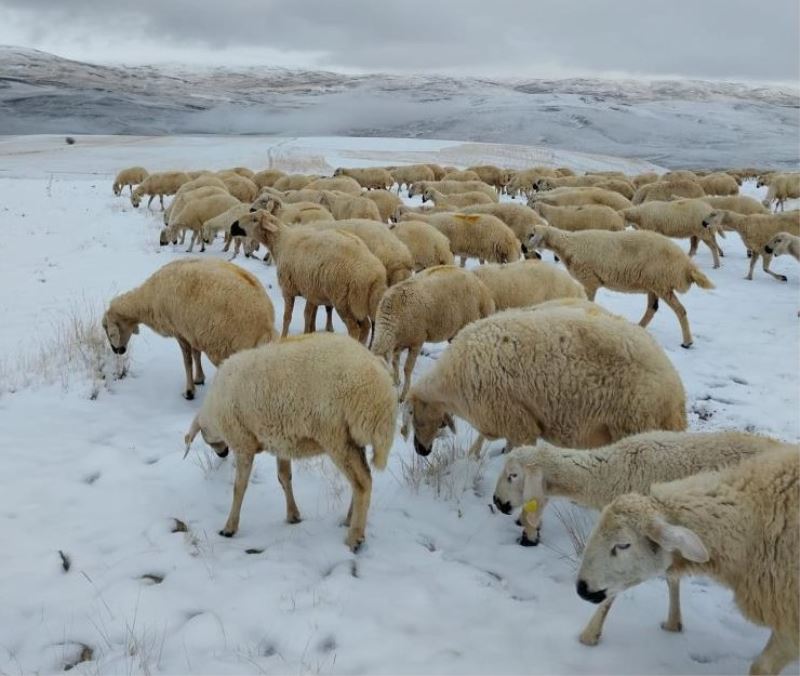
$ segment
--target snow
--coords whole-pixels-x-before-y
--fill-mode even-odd
[[[237,536],[230,540],[217,536],[230,506],[233,462],[212,458],[199,440],[188,460],[182,460],[182,438],[203,399],[182,400],[183,370],[177,346],[144,328],[132,341],[130,373],[122,380],[98,383],[56,349],[74,317],[98,316],[110,297],[137,284],[164,263],[186,256],[181,247],[158,247],[159,215],[111,195],[111,177],[121,166],[182,167],[264,166],[269,157],[292,166],[387,163],[390,157],[466,164],[482,157],[505,157],[521,164],[538,151],[521,147],[373,139],[153,138],[79,137],[72,147],[53,137],[7,137],[0,142],[0,211],[5,232],[0,291],[0,446],[5,467],[0,476],[0,527],[6,547],[0,579],[0,673],[58,672],[91,649],[91,659],[75,665],[76,673],[509,673],[745,673],[769,634],[743,620],[727,590],[701,578],[683,582],[684,634],[669,634],[658,629],[667,607],[666,585],[658,579],[622,594],[611,613],[601,643],[593,649],[578,644],[577,636],[594,609],[574,593],[576,558],[568,536],[552,508],[547,512],[539,548],[521,548],[513,519],[489,511],[494,480],[504,459],[496,442],[481,465],[442,459],[470,442],[472,431],[461,421],[457,443],[444,443],[430,458],[446,469],[437,473],[398,435],[387,472],[376,473],[365,548],[353,556],[342,543],[349,488],[327,460],[295,464],[295,491],[304,521],[292,527],[283,522],[284,502],[271,457],[257,457]],[[771,268],[790,277],[784,285],[756,270],[754,281],[743,280],[748,261],[737,235],[727,236],[722,269],[712,270],[710,253],[701,247],[697,261],[718,287],[712,291],[693,289],[683,297],[696,339],[692,350],[681,350],[677,320],[664,308],[649,327],[685,380],[692,429],[749,429],[796,441],[800,436],[800,396],[797,385],[798,269],[793,258],[778,257]],[[636,171],[650,166],[643,162],[555,151],[553,161],[580,169],[606,166]],[[635,321],[644,311],[644,298],[600,291],[598,302]],[[238,259],[267,286],[279,318],[283,308],[273,269],[256,260]],[[292,331],[302,329],[302,310],[296,306]],[[431,357],[421,357],[415,374],[431,368]],[[59,549],[70,559],[70,571],[63,572]],[[216,243],[206,255],[223,257]],[[743,192],[761,194],[749,182]],[[176,518],[188,529],[175,533]]]

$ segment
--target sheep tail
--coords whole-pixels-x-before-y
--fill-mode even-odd
[[[375,438],[372,444],[373,450],[371,463],[374,468],[378,470],[384,470],[387,466],[389,454],[394,440],[395,428],[395,415],[387,416],[381,427],[385,429],[376,430]],[[395,412],[393,408],[392,413]]]
[[[715,287],[711,280],[695,266],[692,265],[689,271],[689,281],[694,284],[703,289],[714,289]]]

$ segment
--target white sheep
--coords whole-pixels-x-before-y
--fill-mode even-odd
[[[507,202],[503,203],[482,204],[466,207],[459,210],[463,214],[489,214],[499,219],[507,225],[514,233],[521,245],[521,251],[527,257],[531,256],[527,249],[527,243],[533,232],[533,225],[546,223],[541,216],[528,206]]]
[[[274,312],[272,304],[264,288],[255,276],[234,264],[216,260],[187,259],[169,263],[158,270],[138,287],[113,299],[103,317],[102,324],[113,351],[118,354],[124,354],[132,334],[139,332],[139,324],[144,324],[160,335],[177,339],[182,352],[186,377],[185,399],[194,399],[195,386],[205,383],[200,354],[204,351],[215,367],[235,352],[267,343],[274,338]],[[191,372],[194,359],[194,378]]]
[[[543,247],[551,250],[562,260],[569,271],[584,287],[589,300],[594,300],[597,290],[602,287],[626,293],[647,293],[647,308],[638,325],[646,327],[657,311],[660,298],[675,312],[681,327],[684,348],[689,348],[693,342],[686,311],[675,294],[686,293],[693,283],[704,289],[711,289],[715,286],[697,267],[680,248],[663,235],[645,231],[633,231],[613,232],[594,230],[570,233],[547,226],[535,226],[536,233],[529,243],[529,248]]]
[[[678,180],[658,181],[644,185],[638,188],[631,201],[633,205],[637,205],[643,202],[653,200],[663,201],[671,199],[673,195],[688,198],[697,198],[705,196],[705,192],[701,186],[694,180],[686,180],[680,179]]]
[[[542,515],[550,498],[561,497],[586,507],[599,510],[619,496],[631,492],[647,493],[653,483],[672,481],[704,471],[715,470],[735,464],[753,455],[782,447],[782,443],[770,438],[736,431],[701,433],[651,431],[627,437],[607,446],[589,450],[557,448],[546,444],[515,449],[508,457],[496,483],[494,503],[502,513],[509,514],[515,508],[523,507],[523,533],[519,543],[526,545],[538,544]],[[670,603],[668,618],[661,626],[668,631],[682,631],[679,597],[679,579],[668,577]],[[594,615],[579,638],[585,645],[596,645],[599,640],[605,619],[612,603],[609,599]]]
[[[528,206],[533,207],[539,202],[556,206],[604,205],[616,210],[620,210],[631,206],[631,201],[616,192],[596,187],[577,187],[573,188],[560,188],[542,193],[533,194],[528,202]]]
[[[791,199],[800,198],[800,173],[794,173],[792,174],[780,174],[770,177],[768,184],[768,190],[767,194],[762,202],[764,206],[769,208],[774,201],[775,203],[774,209],[777,213],[779,207],[783,212],[786,199]]]
[[[800,655],[800,569],[800,530],[797,526],[797,516],[800,511],[800,454],[796,445],[761,454],[723,471],[702,473],[675,481],[651,486],[649,495],[630,493],[617,498],[605,508],[585,547],[576,585],[579,596],[593,603],[604,603],[623,591],[655,576],[708,575],[732,590],[737,607],[750,622],[771,628],[773,634],[750,668],[750,674],[777,674]]]
[[[402,352],[408,350],[404,368],[404,380],[400,398],[404,399],[411,383],[411,375],[418,356],[425,342],[438,342],[449,341],[465,326],[471,322],[489,315],[496,310],[489,289],[470,272],[454,266],[437,266],[423,271],[411,278],[389,288],[380,301],[376,316],[372,352],[393,365],[395,383],[399,385],[399,363]]]
[[[370,251],[361,239],[347,232],[334,230],[318,230],[302,226],[288,227],[262,208],[244,216],[231,226],[231,236],[249,236],[268,248],[276,262],[278,280],[284,300],[282,337],[287,336],[296,297],[301,296],[306,299],[304,332],[308,333],[314,330],[312,324],[318,305],[334,307],[345,324],[350,336],[366,343],[370,329],[370,320],[374,319],[379,301],[386,289],[386,268]]]
[[[132,196],[134,187],[145,180],[149,174],[146,169],[140,166],[133,166],[122,170],[117,174],[112,186],[114,196],[120,196],[125,186],[128,186]]]
[[[423,198],[423,202],[425,202],[424,193],[428,188],[432,188],[445,195],[451,195],[468,192],[482,192],[492,199],[492,201],[497,202],[498,198],[496,191],[490,186],[480,181],[422,181],[414,183],[409,189],[408,194],[410,198],[420,194]]]
[[[379,360],[351,338],[327,334],[317,334],[287,339],[233,356],[220,368],[198,414],[185,438],[187,452],[197,433],[221,456],[232,449],[236,458],[236,474],[231,512],[220,534],[230,538],[238,530],[241,507],[255,455],[263,450],[277,455],[278,479],[285,493],[287,522],[293,524],[301,520],[292,489],[291,460],[327,454],[351,485],[352,497],[345,523],[349,528],[345,543],[354,551],[363,543],[373,481],[364,448],[372,446],[372,465],[377,469],[385,469],[394,438],[397,403],[390,376]]]
[[[487,184],[493,186],[498,193],[502,192],[511,179],[513,173],[509,170],[500,168],[493,165],[477,165],[466,168],[478,176],[478,179]]]
[[[272,186],[275,190],[282,191],[297,190],[305,188],[309,184],[316,180],[317,176],[301,174],[288,174],[278,178],[273,182]]]
[[[283,171],[275,169],[265,169],[254,174],[251,178],[261,191],[265,187],[272,187],[278,179],[286,175]]]
[[[476,172],[469,170],[453,170],[446,172],[442,180],[465,181],[481,181],[480,177]]]
[[[381,222],[385,223],[390,221],[392,215],[398,206],[402,205],[403,201],[395,194],[387,190],[376,189],[367,191],[361,196],[374,202],[379,212]]]
[[[593,448],[635,433],[653,429],[684,430],[686,426],[685,394],[679,375],[657,343],[641,328],[599,310],[586,309],[587,302],[570,298],[545,307],[504,311],[472,323],[460,331],[435,365],[408,393],[402,429],[406,436],[413,422],[415,451],[422,455],[429,455],[435,437],[446,424],[453,429],[453,414],[467,421],[481,434],[470,452],[478,452],[482,438],[505,438],[511,447],[534,443],[540,438],[559,445]]]
[[[372,201],[363,197],[356,197],[348,194],[327,192],[321,196],[320,205],[329,210],[335,220],[354,219],[365,219],[377,221],[381,221],[381,215],[376,204]]]
[[[147,206],[149,208],[154,198],[158,195],[162,210],[164,209],[163,197],[166,195],[174,195],[183,184],[191,180],[190,176],[184,172],[172,171],[174,172],[161,172],[148,175],[136,188],[131,195],[131,200],[132,206],[138,208],[143,196],[150,195]]]
[[[393,224],[388,229],[408,248],[414,262],[414,270],[418,271],[438,265],[452,265],[454,260],[449,241],[446,236],[441,233],[427,222],[411,220]]]
[[[494,200],[483,192],[474,191],[445,195],[434,189],[429,187],[424,192],[422,198],[423,202],[431,201],[438,207],[443,207],[453,209],[458,209],[474,205],[485,204],[495,204]]]
[[[547,222],[545,223],[562,230],[575,231],[594,229],[616,231],[625,230],[625,221],[620,212],[605,205],[591,204],[576,206],[557,206],[537,201],[532,209]]]
[[[223,232],[225,240],[225,246],[222,251],[227,251],[232,239],[236,239],[234,254],[234,258],[238,253],[241,242],[243,238],[232,238],[230,234],[230,229],[233,223],[250,211],[250,205],[240,203],[233,206],[221,213],[204,222],[201,229],[201,236],[204,243],[209,244],[214,240],[218,233]]]
[[[421,181],[432,181],[436,179],[434,172],[428,165],[420,164],[415,165],[410,165],[395,167],[389,170],[397,186],[398,195],[404,186],[408,188],[414,183]]]
[[[759,201],[751,197],[743,195],[734,195],[730,196],[708,196],[700,198],[716,210],[728,210],[747,215],[754,214],[764,214],[769,212],[768,208],[763,206]]]
[[[334,172],[334,177],[345,176],[352,178],[363,188],[369,189],[390,189],[394,183],[394,179],[391,173],[385,169],[379,167],[359,168],[345,168],[339,167]]]
[[[192,235],[187,252],[192,252],[196,241],[200,240],[201,252],[205,250],[205,242],[202,236],[202,229],[205,222],[242,203],[231,194],[213,194],[206,197],[188,200],[185,206],[177,213],[173,211],[168,224],[161,232],[160,241],[162,245],[177,238],[177,233],[182,230],[192,230]]]
[[[237,173],[230,172],[218,174],[218,176],[224,183],[229,193],[241,202],[245,202],[249,203],[256,199],[259,192],[258,186],[250,179]]]
[[[669,202],[657,201],[649,201],[619,212],[627,223],[637,229],[657,232],[669,238],[690,238],[689,257],[694,256],[698,247],[698,242],[702,241],[711,251],[715,270],[720,266],[719,256],[722,252],[716,238],[717,233],[724,238],[724,231],[721,226],[704,228],[703,221],[713,212],[713,208],[702,199],[677,199]]]
[[[739,185],[734,177],[724,172],[715,172],[698,178],[697,182],[707,195],[728,196],[737,195],[739,191]]]
[[[583,287],[566,272],[550,264],[535,260],[523,260],[506,264],[486,264],[472,270],[472,274],[476,275],[489,289],[497,311],[513,308],[527,307],[558,298],[587,298]]]

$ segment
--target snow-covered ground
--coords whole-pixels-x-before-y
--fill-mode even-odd
[[[427,159],[462,165],[482,158],[517,166],[538,162],[565,163],[579,170],[604,167],[635,171],[650,167],[643,162],[517,147],[375,139],[149,138],[81,138],[70,147],[61,138],[23,137],[0,140],[0,226],[4,235],[0,283],[0,532],[5,546],[0,565],[0,673],[54,672],[79,661],[78,673],[685,673],[704,674],[745,673],[768,633],[747,623],[733,605],[730,592],[702,578],[683,583],[684,634],[667,634],[658,628],[668,605],[664,582],[652,581],[622,595],[612,611],[600,646],[580,646],[576,636],[594,609],[574,593],[575,551],[554,509],[548,511],[539,548],[521,548],[513,520],[489,510],[494,480],[503,461],[498,442],[480,465],[442,460],[455,446],[447,442],[425,462],[398,435],[387,472],[376,473],[366,546],[355,556],[346,549],[340,524],[350,492],[327,460],[297,465],[294,484],[304,522],[285,525],[283,499],[271,456],[258,457],[237,536],[229,541],[216,535],[229,509],[233,462],[211,458],[201,442],[184,462],[182,438],[203,399],[182,400],[183,370],[177,346],[145,329],[133,339],[129,376],[114,382],[91,381],[84,366],[94,354],[70,334],[117,293],[138,284],[161,265],[186,256],[181,247],[158,247],[159,215],[111,195],[111,177],[123,165],[194,168],[277,163],[318,171],[341,165]],[[744,428],[796,441],[800,435],[800,395],[797,382],[799,271],[793,258],[776,258],[772,267],[790,278],[784,285],[756,270],[754,281],[743,280],[748,261],[737,235],[727,236],[722,269],[712,270],[709,252],[701,247],[697,261],[718,287],[712,291],[691,290],[684,298],[696,340],[692,350],[681,350],[678,322],[667,308],[657,314],[650,329],[685,379],[692,429]],[[600,291],[598,302],[636,322],[642,314],[645,298]],[[273,267],[241,258],[236,261],[264,281],[279,317],[283,310]],[[463,452],[472,432],[461,422],[457,446]],[[420,358],[416,374],[431,368],[431,358]],[[293,332],[301,331],[302,311],[296,307]],[[222,256],[217,243],[205,256]],[[71,562],[65,573],[59,549]],[[444,346],[428,346],[433,357]],[[746,194],[761,193],[746,183]]]

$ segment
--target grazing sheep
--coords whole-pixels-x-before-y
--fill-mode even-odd
[[[707,290],[715,287],[680,248],[663,235],[645,231],[631,231],[613,232],[594,230],[570,233],[547,226],[535,226],[536,233],[529,244],[529,248],[540,246],[551,250],[562,260],[569,271],[585,288],[588,299],[593,301],[598,289],[602,287],[625,293],[647,293],[647,308],[638,325],[645,327],[649,324],[658,308],[658,299],[664,300],[675,313],[681,327],[684,348],[689,348],[693,342],[686,311],[674,293],[686,293],[693,283]]]
[[[749,280],[753,279],[754,268],[759,257],[763,258],[762,267],[763,271],[779,281],[787,282],[787,277],[773,272],[768,269],[772,259],[772,255],[764,251],[764,247],[771,238],[779,232],[785,231],[795,235],[800,235],[800,211],[787,212],[779,216],[767,214],[761,215],[742,215],[731,211],[715,210],[703,220],[703,226],[710,229],[721,225],[726,229],[735,230],[739,235],[747,249],[752,252],[748,273],[745,278]]]
[[[349,176],[343,175],[334,177],[326,178],[317,178],[305,186],[306,189],[347,193],[353,196],[362,196],[362,187],[356,180]]]
[[[271,213],[284,223],[288,225],[301,224],[307,224],[317,221],[333,220],[332,214],[322,206],[316,203],[302,202],[287,204],[281,199],[264,192],[251,204],[251,212],[262,208]]]
[[[703,220],[714,211],[703,199],[678,199],[670,202],[652,201],[620,211],[626,222],[637,229],[656,232],[671,238],[690,238],[690,249],[688,254],[691,258],[696,252],[700,240],[711,250],[715,270],[720,266],[719,257],[721,250],[715,236],[717,234],[724,238],[724,232],[721,226],[714,227],[703,227]]]
[[[272,304],[264,288],[255,276],[236,265],[218,260],[185,259],[169,263],[158,270],[138,287],[113,299],[103,317],[102,324],[112,349],[117,354],[124,354],[132,334],[139,332],[139,324],[144,324],[160,335],[176,338],[182,352],[186,378],[185,399],[194,399],[195,385],[203,385],[204,377],[200,354],[204,352],[216,367],[235,352],[267,343],[274,338],[274,313]],[[191,372],[194,360],[194,378]]]
[[[605,205],[617,211],[631,206],[631,201],[616,192],[595,187],[577,187],[556,189],[545,193],[533,195],[528,202],[528,207],[534,207],[536,203],[542,202],[546,204],[558,206]]]
[[[389,191],[377,189],[368,191],[363,193],[363,197],[374,202],[378,209],[381,221],[385,223],[390,220],[397,207],[403,205],[402,200],[396,195]]]
[[[304,188],[319,177],[316,176],[300,174],[288,174],[276,179],[272,185],[273,189],[283,192],[291,190],[299,190]]]
[[[553,265],[535,260],[524,260],[506,264],[486,264],[471,271],[486,285],[491,293],[497,311],[531,306],[558,298],[587,298],[583,287],[567,273]]]
[[[450,243],[448,238],[431,225],[423,221],[410,220],[390,225],[389,229],[410,251],[414,264],[414,270],[418,271],[440,265],[454,265],[454,257],[450,249]]]
[[[631,178],[631,181],[635,188],[637,189],[645,185],[656,182],[660,180],[659,175],[654,172],[645,172],[640,174],[636,175]]]
[[[338,221],[316,222],[312,225],[318,229],[333,229],[350,233],[363,241],[371,252],[375,255],[385,268],[387,285],[390,286],[411,276],[414,267],[414,263],[410,251],[386,226],[373,220],[357,219],[347,219]]]
[[[514,233],[521,244],[522,253],[528,258],[527,242],[533,233],[533,225],[546,223],[541,216],[532,209],[524,205],[511,203],[499,203],[495,204],[487,204],[475,205],[460,209],[461,213],[470,214],[489,214],[503,221]]]
[[[385,169],[379,167],[361,168],[344,168],[340,167],[335,170],[333,176],[335,177],[344,176],[352,178],[358,183],[360,187],[368,190],[373,189],[381,189],[388,190],[394,183],[394,179],[391,173]]]
[[[512,173],[510,170],[502,169],[493,165],[479,165],[468,167],[468,170],[477,175],[479,180],[495,188],[499,194],[502,192],[511,179]]]
[[[791,199],[800,198],[800,173],[792,174],[779,174],[771,177],[768,184],[768,191],[766,196],[762,203],[765,207],[769,208],[774,201],[776,205],[774,209],[777,213],[779,207],[783,212],[786,199]]]
[[[734,177],[724,172],[715,172],[697,179],[697,183],[700,185],[707,195],[728,196],[733,195],[737,195],[739,191],[739,185]]]
[[[184,191],[182,187],[176,194],[172,201],[162,214],[164,225],[168,225],[172,214],[178,214],[190,201],[214,195],[230,195],[223,183],[223,187],[217,187],[212,185],[201,187],[197,187]]]
[[[140,166],[134,166],[121,170],[115,177],[112,188],[115,196],[121,195],[123,188],[128,185],[131,195],[133,194],[134,187],[141,183],[147,178],[149,174],[146,169]]]
[[[480,181],[443,181],[430,182],[426,181],[415,183],[409,188],[409,197],[413,197],[421,194],[425,202],[424,193],[428,188],[432,188],[445,195],[451,195],[468,192],[482,192],[492,199],[492,201],[497,202],[498,198],[496,191],[490,186]]]
[[[533,209],[539,215],[550,225],[562,230],[575,231],[593,229],[615,231],[625,230],[625,222],[621,213],[607,206],[594,204],[579,206],[555,206],[542,202],[536,202]]]
[[[322,196],[320,202],[321,206],[327,208],[335,220],[350,219],[367,219],[377,221],[381,221],[381,216],[376,204],[372,201],[363,197],[355,197],[348,194],[326,192]]]
[[[638,432],[655,429],[684,430],[686,426],[685,395],[680,377],[661,349],[645,331],[623,319],[568,303],[547,308],[508,310],[472,323],[460,331],[433,368],[409,390],[403,424],[404,435],[413,422],[415,451],[422,455],[429,455],[435,435],[447,424],[453,429],[452,414],[469,422],[481,435],[470,452],[479,451],[481,438],[505,438],[511,447],[535,443],[539,437],[556,444],[579,448],[600,446]]]
[[[540,179],[550,177],[555,178],[559,176],[554,169],[543,167],[533,167],[528,169],[518,171],[513,174],[506,186],[506,192],[509,196],[514,197],[521,194],[527,196],[532,193],[534,184]]]
[[[615,179],[607,179],[596,184],[594,187],[618,193],[630,201],[637,190],[629,180]]]
[[[728,210],[747,215],[754,214],[762,214],[769,213],[768,208],[763,206],[759,201],[751,197],[742,195],[735,195],[731,196],[708,196],[700,198],[716,210]]]
[[[537,180],[532,186],[533,192],[544,192],[556,189],[562,187],[591,187],[606,180],[604,176],[590,175],[583,175],[581,176],[559,177],[543,177]]]
[[[313,330],[312,322],[318,305],[334,307],[345,324],[350,336],[364,343],[369,336],[370,320],[374,318],[378,303],[386,288],[386,268],[369,250],[363,241],[349,233],[335,230],[318,230],[303,226],[289,227],[263,209],[245,215],[231,226],[231,236],[247,236],[266,246],[274,257],[277,268],[277,276],[284,300],[282,337],[287,336],[296,297],[301,296],[306,299],[304,332],[308,333]]]
[[[441,165],[433,163],[426,163],[425,165],[433,172],[435,181],[439,181],[443,179],[444,175],[447,173]]]
[[[413,183],[421,181],[430,181],[437,180],[434,171],[428,166],[420,163],[416,165],[409,165],[392,168],[390,172],[397,186],[398,195],[403,187],[409,188]]]
[[[763,247],[766,254],[775,256],[779,256],[787,253],[792,256],[797,260],[800,260],[800,237],[791,234],[787,232],[780,232],[771,238],[768,243]]]
[[[202,237],[202,229],[205,222],[242,203],[233,196],[228,194],[215,194],[197,199],[192,199],[178,212],[174,212],[170,217],[169,224],[162,230],[159,242],[163,245],[175,240],[179,231],[184,230],[192,230],[192,235],[187,252],[192,252],[196,241],[200,239],[201,251],[205,251],[205,242]]]
[[[229,247],[231,238],[230,231],[231,225],[250,211],[250,205],[239,203],[234,205],[225,211],[205,221],[202,226],[200,234],[204,243],[211,244],[219,232],[224,232],[226,243],[223,251],[227,251]],[[235,254],[238,253],[241,238],[237,238],[237,244],[235,248]]]
[[[521,245],[511,229],[499,219],[489,214],[461,214],[442,212],[431,214],[414,213],[402,215],[400,220],[421,220],[430,224],[447,237],[450,243],[450,248],[454,256],[461,256],[460,264],[463,268],[468,257],[478,258],[481,263],[486,261],[498,263],[514,262],[520,258]]]
[[[800,531],[797,526],[797,516],[800,511],[800,456],[797,445],[766,453],[720,471],[702,473],[679,480],[651,486],[649,495],[631,493],[618,497],[604,509],[584,551],[576,586],[579,596],[595,604],[615,598],[617,594],[648,579],[665,574],[670,578],[697,574],[708,575],[733,591],[735,603],[748,621],[771,628],[772,634],[764,649],[751,665],[750,674],[777,674],[800,655],[800,608],[797,600],[800,595]]]
[[[285,172],[275,169],[265,169],[254,174],[251,178],[261,191],[265,187],[272,187],[279,178],[286,176]]]
[[[423,202],[432,201],[435,206],[453,209],[458,209],[474,205],[485,204],[495,204],[494,200],[484,193],[475,191],[445,195],[432,188],[429,188],[424,191],[422,198]]]
[[[240,201],[249,203],[256,199],[259,192],[259,187],[251,180],[236,173],[218,174],[231,195]]]
[[[154,198],[158,196],[160,201],[162,212],[164,208],[163,196],[167,195],[174,195],[183,184],[192,179],[184,172],[172,171],[174,172],[161,172],[148,175],[134,190],[131,195],[131,204],[137,209],[143,196],[149,195],[147,206],[149,208]]]
[[[538,543],[543,512],[550,498],[561,497],[584,506],[599,510],[619,496],[631,492],[647,493],[653,483],[672,481],[704,471],[717,470],[762,452],[781,448],[783,444],[771,438],[736,431],[701,433],[651,431],[624,438],[613,444],[592,450],[563,449],[544,444],[516,449],[509,455],[496,483],[494,503],[503,513],[509,514],[513,509],[525,506],[521,544],[529,545]],[[668,581],[670,606],[667,621],[661,625],[666,631],[682,631],[678,578],[669,577]],[[596,645],[601,635],[604,621],[612,602],[609,598],[597,611],[581,634],[580,641],[586,645]]]
[[[393,364],[395,384],[399,386],[399,364],[401,353],[408,349],[404,370],[404,381],[400,396],[401,400],[405,398],[410,385],[413,368],[424,343],[450,341],[465,325],[494,313],[495,307],[489,289],[470,272],[454,266],[437,266],[426,270],[388,289],[379,303],[376,316],[372,353]]]
[[[698,177],[692,170],[673,170],[665,173],[661,178],[663,181],[697,181]]]
[[[361,345],[344,336],[318,334],[287,339],[233,356],[221,367],[185,439],[187,452],[198,431],[217,454],[225,456],[230,447],[236,456],[236,474],[231,512],[220,534],[231,538],[238,530],[241,507],[255,455],[265,450],[277,455],[278,479],[285,493],[287,522],[293,524],[301,520],[292,489],[291,459],[327,454],[352,486],[352,499],[345,522],[349,529],[345,542],[353,552],[363,543],[373,483],[364,447],[372,445],[372,465],[377,469],[385,469],[394,437],[397,403],[390,377],[382,364]]]
[[[631,201],[634,206],[650,200],[665,201],[670,199],[674,196],[689,198],[696,198],[706,196],[703,189],[695,180],[678,180],[666,181],[662,180],[644,185],[637,189]]]
[[[228,192],[228,189],[222,179],[217,176],[210,174],[203,174],[181,185],[176,194],[176,198],[181,195],[199,188],[206,187],[215,187],[220,188]]]
[[[450,171],[445,174],[442,180],[463,181],[483,181],[476,172],[469,170],[453,170],[455,171]]]

